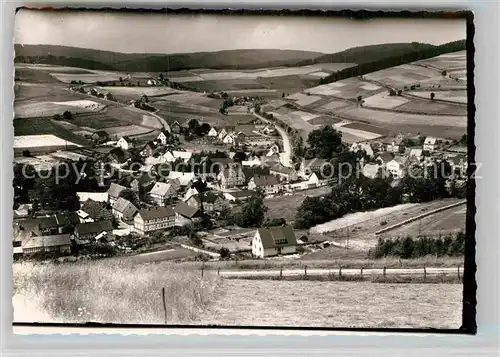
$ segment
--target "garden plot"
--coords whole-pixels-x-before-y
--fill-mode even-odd
[[[435,91],[435,100],[444,100],[452,102],[467,104],[467,93],[464,91]],[[431,91],[412,91],[414,92],[409,92],[409,94],[423,98],[430,99]]]
[[[77,74],[57,73],[51,73],[51,75],[62,82],[66,83],[70,83],[72,81],[81,81],[85,83],[94,83],[99,81],[103,82],[112,81],[118,81],[120,76],[118,75],[107,73],[106,74],[102,73]]]
[[[287,99],[293,99],[297,105],[304,107],[309,105],[321,99],[321,97],[317,96],[308,95],[301,93],[295,93],[295,94],[288,96]]]
[[[364,106],[368,107],[372,107],[384,109],[392,109],[408,102],[409,100],[403,97],[399,96],[391,96],[386,93],[388,92],[381,92],[379,93],[364,99]]]
[[[307,122],[310,120],[315,118],[319,116],[318,114],[314,114],[302,111],[295,111],[289,114],[289,115],[295,118],[299,118]]]
[[[79,145],[68,141],[51,134],[46,134],[42,135],[35,135],[15,136],[13,148],[31,148],[42,147],[65,146],[81,146]]]

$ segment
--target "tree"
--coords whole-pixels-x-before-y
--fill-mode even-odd
[[[144,103],[148,103],[149,101],[149,99],[147,95],[145,94],[143,94],[140,99],[141,102]]]
[[[460,140],[459,143],[459,145],[463,146],[467,146],[468,139],[467,134],[463,134],[463,135]]]
[[[162,82],[164,79],[163,73],[160,73],[159,78]]]
[[[209,132],[211,128],[210,124],[206,123],[202,123],[204,124],[201,124],[200,130],[200,134],[203,135],[207,135]]]
[[[325,126],[321,129],[317,129],[312,131],[308,136],[307,143],[309,147],[308,152],[308,156],[318,158],[329,160],[337,153],[341,152],[343,147],[342,142],[342,133],[336,130],[331,126]]]
[[[119,81],[122,83],[123,82],[123,78],[121,77],[119,77]]]
[[[390,95],[388,96],[395,96],[396,95],[396,91],[394,89],[390,89],[388,94]]]
[[[446,76],[447,75],[447,71],[445,70],[444,69],[441,73],[442,76]]]
[[[63,116],[63,117],[65,120],[69,120],[72,119],[72,113],[69,111],[64,111]]]
[[[261,108],[260,104],[256,103],[258,104],[255,104],[255,113],[260,113],[261,109]]]
[[[247,159],[247,154],[246,156],[245,152],[239,151],[237,152],[236,152],[233,158],[234,161],[237,162],[241,163],[243,161]]]
[[[222,259],[226,259],[230,258],[231,255],[229,249],[225,247],[223,247],[219,249],[219,253]]]
[[[53,117],[54,120],[61,120],[61,115],[59,114],[55,114]]]
[[[435,96],[435,94],[436,93],[432,92],[430,94],[430,99],[433,100]]]
[[[400,88],[397,92],[397,95],[400,96],[402,95],[402,91]]]
[[[140,201],[137,193],[129,189],[124,189],[119,195],[119,197],[121,197],[129,201],[137,207],[140,207]]]
[[[31,157],[31,154],[29,150],[27,149],[22,151],[22,156],[25,157]]]
[[[285,93],[282,93],[282,96],[280,97],[284,98],[285,97]]]
[[[237,225],[241,227],[248,228],[257,228],[262,226],[267,208],[264,203],[263,197],[260,195],[256,195],[251,198],[242,206],[240,211],[234,216],[234,220]]]

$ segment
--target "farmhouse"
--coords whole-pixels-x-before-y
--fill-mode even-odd
[[[143,235],[150,232],[162,229],[166,229],[171,228],[175,226],[175,219],[176,215],[174,210],[169,207],[151,207],[138,211],[134,218],[134,228],[139,234]]]
[[[437,139],[434,137],[426,137],[425,141],[424,142],[423,149],[424,151],[433,152],[436,150]]]
[[[245,190],[240,190],[242,191],[226,192],[225,191],[224,196],[228,201],[232,202],[239,201],[244,201],[250,198],[255,195],[255,191]]]
[[[119,197],[112,207],[112,212],[115,217],[120,220],[127,221],[129,221],[133,219],[133,217],[137,211],[137,207],[127,200],[122,197]]]
[[[421,148],[411,148],[408,156],[410,157],[414,157],[420,160],[422,156],[423,149]]]
[[[270,174],[274,175],[282,179],[283,180],[290,182],[290,181],[294,181],[298,179],[298,175],[295,169],[288,167],[287,167],[280,165],[276,165],[270,168]]]
[[[75,212],[70,212],[66,213],[59,213],[54,216],[57,222],[58,228],[58,234],[72,233],[75,225],[81,223],[79,215]]]
[[[233,145],[235,142],[235,136],[233,134],[229,134],[225,136],[222,141],[223,141],[224,144]]]
[[[30,212],[32,208],[32,205],[30,204],[22,204],[15,210],[14,211],[14,218],[23,218],[28,217]]]
[[[186,163],[190,160],[193,154],[192,152],[188,151],[167,151],[163,156],[164,160],[167,162],[175,162],[180,159],[181,160]]]
[[[154,202],[160,206],[165,206],[165,203],[168,199],[176,196],[177,192],[173,185],[169,183],[165,183],[157,182],[151,190],[149,194],[153,202]]]
[[[134,147],[132,140],[128,136],[124,136],[120,138],[117,143],[117,146],[123,149],[124,150],[128,150]]]
[[[187,201],[191,196],[196,195],[200,192],[195,188],[197,187],[193,187],[193,184],[188,185],[190,186],[188,190],[186,192],[184,196],[184,201]]]
[[[280,148],[278,144],[274,143],[269,149],[268,154],[267,152],[266,156],[272,156],[280,153]]]
[[[292,254],[296,253],[297,240],[293,229],[289,224],[284,226],[281,226],[265,228],[260,228],[256,231],[252,241],[252,256],[262,258],[285,254]]]
[[[379,176],[380,177],[384,177],[384,170],[382,166],[378,164],[366,164],[362,167],[361,172],[365,177],[373,179]]]
[[[172,132],[176,134],[180,134],[181,130],[181,126],[179,122],[178,121],[174,121],[170,126]]]
[[[85,214],[89,217],[94,221],[112,220],[112,213],[105,207],[107,203],[94,201],[91,199],[89,199],[81,206],[80,211],[83,213],[79,214],[84,218]]]
[[[324,167],[330,163],[326,160],[317,158],[312,158],[314,159],[308,160],[303,159],[300,166],[299,170],[299,174],[303,177],[308,177],[314,172],[318,172]]]
[[[170,171],[168,177],[169,180],[177,180],[177,185],[178,183],[179,187],[184,187],[189,185],[195,178],[195,174],[192,172],[185,172],[187,173],[176,171]],[[174,186],[175,188],[175,183]]]
[[[107,192],[108,194],[109,202],[112,206],[114,203],[118,198],[122,191],[126,190],[127,188],[118,184],[112,182]]]
[[[386,166],[389,161],[393,160],[394,156],[391,152],[383,152],[377,157],[377,161],[384,167]]]
[[[108,153],[108,158],[109,162],[115,164],[122,165],[128,161],[130,157],[130,154],[126,151],[120,147],[117,147],[113,149]]]
[[[240,165],[230,165],[229,167],[223,170],[218,174],[217,179],[221,184],[221,188],[224,189],[230,188],[232,187],[244,185],[245,181],[245,175]]]
[[[113,228],[111,221],[99,221],[101,222],[81,223],[75,226],[74,234],[77,242],[82,243],[87,243],[98,235],[103,232],[112,232]]]
[[[183,226],[192,222],[200,216],[200,211],[195,207],[193,207],[184,202],[180,202],[174,207],[175,215],[176,213],[175,220],[175,226]]]
[[[168,137],[170,136],[170,133],[168,131],[164,130],[162,130],[159,134],[157,138],[161,144],[166,145]]]
[[[34,236],[27,239],[21,243],[21,250],[23,254],[30,254],[42,252],[57,252],[66,254],[71,252],[71,241],[70,234],[57,234],[59,235],[41,236]]]
[[[206,213],[220,212],[223,208],[227,206],[224,198],[220,195],[209,191],[201,193],[192,196],[185,202],[190,206],[199,210]]]
[[[271,194],[275,194],[279,192],[283,187],[279,182],[278,177],[271,175],[260,176],[262,175],[256,175],[248,182],[248,188],[251,190],[255,190],[258,188],[262,189],[267,195]]]
[[[350,151],[355,152],[364,151],[368,157],[372,157],[374,156],[374,152],[370,144],[365,142],[360,142],[356,143],[353,143],[350,148]]]
[[[332,178],[327,175],[325,175],[319,171],[317,172],[313,172],[308,179],[307,182],[308,187],[319,187],[326,186],[331,180],[332,182]]]
[[[227,132],[225,128],[223,128],[219,131],[218,135],[218,139],[222,141],[228,133]]]
[[[152,141],[149,142],[145,144],[145,145],[140,152],[140,155],[143,157],[149,157],[153,156],[158,152],[159,148],[158,144],[156,142]]]
[[[88,200],[91,199],[94,201],[99,202],[108,202],[108,192],[77,192],[77,196],[79,199],[80,204],[82,204]]]

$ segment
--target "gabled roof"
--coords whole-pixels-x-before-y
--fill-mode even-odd
[[[107,132],[103,130],[101,130],[94,132],[93,135],[96,135],[102,138],[106,138],[110,136],[108,134]]]
[[[125,216],[132,216],[138,210],[137,207],[127,200],[122,197],[119,197],[115,202],[112,207],[115,210],[121,213]]]
[[[22,242],[22,249],[38,248],[45,247],[55,247],[59,246],[70,245],[71,241],[70,234],[58,234],[60,235],[40,236],[31,237]]]
[[[384,152],[380,154],[379,154],[377,158],[377,159],[381,159],[384,163],[386,163],[390,161],[394,158],[394,155],[392,153],[388,152]]]
[[[110,211],[104,207],[104,204],[100,202],[93,201],[92,199],[88,199],[81,207],[80,210],[88,214],[94,221],[107,220],[112,219],[112,215]]]
[[[251,196],[255,195],[255,192],[250,190],[242,190],[240,191],[228,192],[225,194],[230,195],[237,199],[242,198],[253,197]]]
[[[176,213],[182,216],[190,219],[194,217],[199,213],[198,209],[187,204],[183,202],[179,202],[175,207],[174,210]]]
[[[52,217],[46,217],[38,218],[36,219],[40,229],[44,229],[57,228],[58,226],[57,220],[55,216],[50,216]]]
[[[258,232],[262,241],[262,244],[264,249],[297,245],[297,240],[293,229],[289,224],[284,226],[280,226],[265,228],[259,228]],[[284,243],[277,243],[284,240]]]
[[[195,174],[192,172],[187,172],[187,173],[176,171],[170,171],[168,177],[170,180],[178,179],[179,183],[181,186],[185,186],[189,184],[195,177]]]
[[[131,183],[132,184],[146,185],[156,180],[156,179],[149,174],[149,172],[145,172],[140,175],[140,176],[135,178]]]
[[[270,168],[270,172],[276,172],[284,174],[291,174],[295,171],[292,168],[283,166],[281,165],[275,165],[271,167]]]
[[[109,196],[117,199],[122,191],[128,189],[125,187],[115,183],[111,183],[111,184],[107,192],[108,192]]]
[[[269,186],[278,185],[279,181],[277,177],[272,175],[262,175],[264,176],[259,175],[255,175],[253,178],[254,182],[256,186]]]
[[[68,225],[70,226],[74,226],[79,223],[80,223],[80,219],[77,213],[75,212],[71,212],[67,213],[59,213],[55,215],[56,220],[59,226],[64,226]]]
[[[111,221],[107,220],[103,221],[94,222],[86,223],[81,223],[77,225],[76,224],[75,231],[77,231],[79,235],[84,235],[96,233],[96,234],[100,233],[104,231],[112,231],[113,227]]]
[[[424,140],[424,144],[427,144],[432,145],[436,143],[437,139],[438,138],[432,137],[428,137],[430,136],[426,137],[425,142]]]
[[[89,199],[91,199],[95,201],[106,202],[108,201],[108,196],[109,196],[108,192],[77,192],[77,196],[78,196],[80,202],[84,202],[88,200]]]
[[[152,207],[148,208],[139,210],[139,214],[143,219],[143,220],[147,221],[160,218],[164,218],[168,217],[175,216],[175,212],[172,208],[168,207]]]
[[[149,193],[152,195],[162,196],[162,197],[167,195],[168,192],[171,188],[175,190],[175,189],[172,184],[168,183],[157,182],[154,186]]]
[[[132,141],[129,136],[124,136],[120,139],[123,139],[128,142],[131,142]]]

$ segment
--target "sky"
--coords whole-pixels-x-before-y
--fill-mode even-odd
[[[55,12],[23,9],[16,13],[14,43],[23,44],[42,44],[61,45],[129,53],[182,53],[240,49],[288,49],[332,53],[359,46],[383,43],[410,42],[423,42],[435,45],[466,38],[465,19],[446,20],[436,19],[380,19],[365,21],[357,21],[339,18],[262,16],[184,15],[84,12]]]

